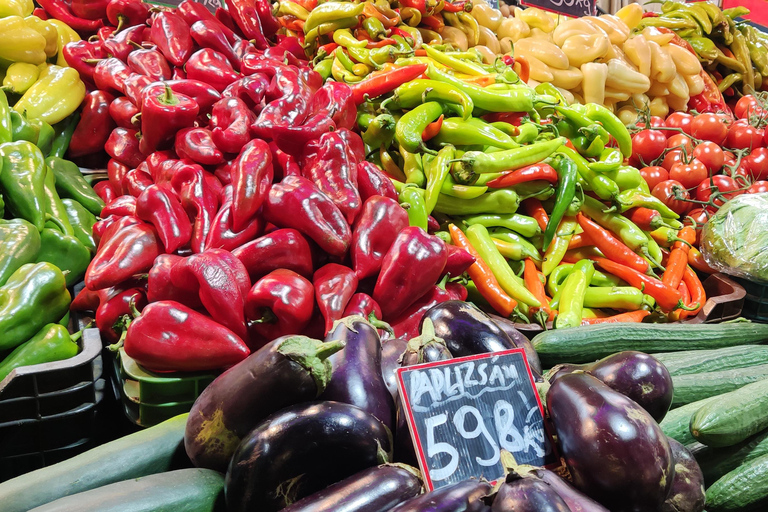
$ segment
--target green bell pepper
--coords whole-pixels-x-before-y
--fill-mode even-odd
[[[35,126],[27,119],[25,115],[12,110],[11,114],[12,136],[13,141],[27,141],[36,144],[39,136],[39,128]]]
[[[3,193],[10,212],[16,217],[22,218],[33,224],[40,231],[44,228],[46,206],[45,179],[46,169],[43,156],[39,149],[32,143],[25,141],[0,144],[0,159],[2,159],[2,172],[0,172],[0,189]]]
[[[39,119],[32,119],[28,121],[34,128],[37,133],[37,138],[35,143],[41,151],[46,156],[50,153],[55,135],[55,132],[52,126],[46,122]]]
[[[45,194],[46,224],[54,223],[63,233],[71,236],[74,235],[74,231],[69,221],[66,213],[66,209],[61,200],[56,190],[56,179],[52,170],[47,168],[44,182]]]
[[[45,164],[54,172],[56,189],[61,198],[66,198],[73,199],[78,202],[95,216],[99,216],[104,206],[104,202],[95,192],[85,179],[80,171],[78,166],[72,162],[56,157],[48,157]]]
[[[77,355],[79,348],[70,335],[66,328],[61,325],[52,323],[46,325],[30,339],[13,350],[0,364],[0,381],[7,377],[14,369],[21,367],[64,360],[68,359]]]
[[[93,226],[97,221],[96,217],[77,201],[70,199],[62,199],[68,219],[74,231],[74,237],[78,239],[94,255],[97,249],[92,236],[92,230]]]
[[[33,225],[22,219],[0,220],[0,286],[4,285],[10,276],[23,265],[34,261],[40,249],[41,241],[39,233]]]
[[[49,323],[54,323],[63,317],[68,310],[71,297],[66,285],[66,279],[61,270],[51,263],[30,263],[20,267],[0,289],[0,351],[9,350],[28,340],[44,326]]]
[[[80,115],[76,113],[58,123],[53,126],[55,134],[50,152],[47,156],[52,156],[62,158],[68,149],[71,139],[80,119]]]
[[[90,262],[91,256],[89,249],[73,236],[65,233],[60,229],[45,227],[41,233],[41,247],[36,259],[37,262],[48,262],[66,272],[66,286],[73,286],[82,279]]]

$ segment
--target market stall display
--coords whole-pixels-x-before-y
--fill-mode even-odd
[[[745,291],[715,271],[738,274],[750,286],[762,286],[760,229],[747,232],[748,251],[733,248],[745,236],[733,223],[749,221],[765,190],[765,35],[739,19],[744,10],[665,2],[657,16],[632,3],[615,14],[569,19],[534,8],[492,8],[484,2],[402,1],[226,0],[219,9],[188,0],[170,8],[133,1],[14,0],[0,10],[0,30],[24,45],[0,45],[3,86],[0,96],[0,191],[5,205],[0,230],[0,314],[0,380],[8,389],[32,364],[70,359],[80,351],[74,331],[92,319],[115,370],[115,389],[134,423],[151,428],[0,485],[0,499],[14,510],[137,510],[177,507],[194,510],[410,511],[433,505],[444,511],[703,511],[758,509],[768,503],[768,464],[764,455],[767,325],[742,320],[700,324],[738,316]],[[530,411],[517,402],[467,408],[458,403],[450,415],[414,415],[410,392],[450,396],[476,385],[509,392],[520,371],[529,375]],[[445,487],[463,456],[499,470]],[[522,449],[551,450],[552,468],[521,466],[513,455]],[[432,369],[418,391],[404,385],[405,368]],[[520,366],[484,367],[481,358],[512,353]],[[535,431],[514,422],[539,410]],[[449,442],[452,435],[473,441],[461,453]],[[729,285],[733,303],[712,302]],[[541,331],[530,340],[519,331],[533,324]],[[418,436],[414,422],[427,422],[428,436]]]

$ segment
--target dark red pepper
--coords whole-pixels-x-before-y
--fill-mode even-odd
[[[192,226],[186,213],[180,202],[173,193],[163,187],[156,185],[150,185],[141,193],[136,202],[136,216],[154,225],[159,237],[168,253],[173,253],[190,242],[192,233]]]
[[[99,307],[101,299],[100,298],[100,290],[98,291],[90,290],[84,287],[74,297],[70,305],[70,311],[94,311]]]
[[[255,8],[257,12],[263,33],[267,38],[271,38],[276,34],[280,27],[272,12],[272,6],[268,0],[254,0]]]
[[[125,96],[136,105],[141,106],[143,101],[144,89],[154,82],[149,77],[137,73],[133,73],[124,80],[123,85]]]
[[[244,35],[237,25],[235,23],[231,15],[228,10],[222,7],[217,7],[217,8],[214,14],[215,18],[228,28],[240,38],[244,37]]]
[[[71,0],[70,4],[70,8],[73,14],[78,17],[89,20],[101,20],[107,17],[107,6],[110,2],[110,0]]]
[[[285,269],[278,269],[268,274],[255,283],[246,296],[245,305],[245,315],[250,324],[252,331],[265,340],[272,340],[282,336],[301,333],[307,326],[313,314],[315,295],[313,285],[306,279],[293,271]]]
[[[357,175],[358,189],[362,200],[366,201],[373,196],[383,196],[394,200],[398,200],[398,194],[390,178],[376,165],[367,161],[361,161],[357,166]]]
[[[133,51],[128,55],[127,62],[128,66],[136,73],[143,74],[155,80],[169,80],[173,76],[168,62],[161,52],[156,48],[141,48]]]
[[[191,0],[185,0],[179,4],[176,11],[184,20],[190,26],[199,21],[203,21],[215,24],[216,30],[223,33],[229,43],[233,44],[241,39],[233,30],[218,19],[202,4]]]
[[[240,70],[240,58],[235,52],[230,42],[222,31],[223,24],[214,19],[213,21],[209,20],[202,20],[194,22],[191,26],[190,30],[191,36],[198,45],[204,48],[209,48],[225,56],[228,60],[231,66],[236,70]]]
[[[447,256],[446,264],[443,270],[442,275],[446,274],[452,277],[460,276],[462,274],[475,262],[475,257],[463,249],[454,245],[446,244]]]
[[[245,146],[239,156],[233,161],[231,169],[231,177],[233,189],[232,220],[232,226],[235,231],[243,230],[255,216],[267,197],[274,175],[271,152],[267,143],[260,139],[254,139]]]
[[[153,180],[157,182],[159,177],[161,174],[160,170],[163,163],[169,160],[176,160],[176,155],[171,151],[157,151],[148,156],[145,161],[147,165],[147,169]]]
[[[358,280],[353,270],[345,266],[333,263],[329,263],[316,271],[313,276],[313,284],[315,288],[315,296],[320,310],[325,320],[325,334],[329,332],[335,322],[343,317],[344,311],[357,288]]]
[[[199,297],[197,293],[189,293],[194,292],[194,288],[191,290],[186,290],[174,285],[171,281],[171,269],[180,262],[184,261],[183,257],[177,255],[167,254],[162,254],[156,258],[153,265],[148,274],[147,283],[147,298],[150,303],[160,301],[170,300],[179,302],[193,309],[204,309]]]
[[[69,156],[74,157],[95,153],[102,151],[112,131],[116,126],[109,114],[109,107],[114,97],[107,92],[99,90],[94,90],[86,95],[84,99],[79,122],[72,136],[68,151]]]
[[[95,60],[107,59],[108,55],[99,41],[92,42],[85,40],[67,43],[61,50],[62,54],[68,65],[78,71],[80,78],[89,83],[94,83],[94,75],[96,67]]]
[[[250,125],[255,117],[243,101],[237,98],[223,98],[214,105],[211,116],[212,135],[213,141],[220,150],[227,153],[239,153],[251,138],[249,133]]]
[[[372,313],[376,319],[380,319],[382,315],[380,307],[372,297],[364,293],[355,293],[351,298],[343,313],[343,317],[358,315],[368,319]]]
[[[327,110],[337,127],[351,129],[356,125],[356,117],[357,113],[356,106],[352,99],[352,91],[346,84],[338,82],[329,81],[316,92],[310,105],[310,112],[316,113],[322,110]]]
[[[264,219],[279,227],[290,227],[298,230],[313,240],[326,252],[335,256],[342,256],[347,252],[351,239],[350,228],[339,208],[308,179],[297,176],[287,176],[279,183],[272,185],[263,207]]]
[[[52,17],[65,23],[74,30],[82,32],[96,32],[103,24],[102,19],[85,19],[77,16],[72,13],[68,4],[61,0],[39,0],[37,3]]]
[[[269,47],[269,43],[262,27],[260,17],[254,0],[226,0],[225,3],[229,14],[234,22],[240,29],[247,39],[252,40],[253,44],[260,50],[264,50]]]
[[[130,168],[124,164],[114,159],[110,159],[107,164],[107,175],[110,183],[113,189],[122,195],[123,191],[122,184],[124,178],[130,170]]]
[[[111,343],[116,343],[119,339],[121,333],[115,330],[115,325],[123,316],[132,314],[131,303],[137,310],[141,311],[147,304],[146,291],[141,287],[133,287],[121,291],[111,297],[101,301],[95,312],[95,318],[96,326],[99,330],[102,337]]]
[[[92,231],[93,237],[98,249],[109,240],[113,238],[115,234],[130,226],[142,224],[144,223],[137,218],[132,216],[122,217],[112,216],[108,216],[95,223]]]
[[[153,83],[145,88],[142,94],[146,95],[151,94],[163,94],[166,84],[175,93],[187,96],[195,100],[199,107],[201,116],[210,113],[214,104],[222,98],[221,94],[208,84],[197,80],[187,79],[174,80]]]
[[[175,66],[180,67],[185,64],[192,54],[194,44],[190,32],[190,28],[183,18],[174,12],[170,11],[160,11],[153,16],[150,28],[150,39],[157,45],[157,49],[163,54],[168,61]]]
[[[118,195],[112,186],[109,181],[102,181],[97,183],[93,186],[94,190],[101,199],[106,203],[113,201]]]
[[[233,254],[244,264],[252,281],[256,281],[268,273],[281,268],[291,270],[307,278],[311,277],[313,273],[312,251],[309,244],[299,231],[292,229],[277,229],[257,239],[247,243],[233,250]]]
[[[234,365],[246,358],[250,352],[243,340],[230,330],[208,317],[175,301],[163,301],[149,304],[140,315],[130,323],[124,342],[124,349],[127,355],[147,369],[157,371],[195,371],[216,370]]]
[[[359,162],[365,160],[366,153],[365,149],[365,145],[360,135],[346,128],[338,128],[337,133],[347,144],[346,149],[350,160],[354,160],[355,162]]]
[[[144,24],[144,20],[113,34],[104,40],[103,46],[105,51],[110,55],[124,62],[127,60],[128,56],[135,48],[136,44],[140,45],[144,41],[146,32],[149,28]]]
[[[149,6],[140,0],[111,0],[108,5],[106,14],[110,23],[121,28],[145,23],[149,16]]]
[[[467,288],[463,285],[459,283],[455,282],[450,282],[445,284],[447,293],[449,293],[451,300],[456,300],[465,301],[468,297],[468,292]]]
[[[430,290],[441,274],[447,260],[447,252],[444,242],[435,236],[428,234],[420,228],[414,226],[403,229],[384,258],[372,297],[381,305],[384,319],[395,318]]]
[[[258,217],[255,218],[245,226],[244,230],[238,231],[233,230],[232,225],[232,205],[231,200],[224,203],[213,220],[211,228],[207,236],[205,243],[205,248],[219,248],[230,251],[233,251],[245,244],[252,241],[262,233],[264,229],[264,222]],[[231,186],[226,187],[231,190]]]
[[[217,166],[214,172],[214,174],[217,178],[222,184],[224,186],[231,184],[231,167],[232,161],[227,161]]]
[[[452,295],[444,289],[439,286],[435,285],[426,294],[411,305],[402,313],[396,318],[388,322],[394,331],[395,337],[406,339],[411,339],[419,335],[419,325],[425,313],[430,309],[436,305],[453,299]]]
[[[113,100],[109,106],[109,115],[117,126],[128,129],[135,129],[140,127],[139,118],[133,119],[139,113],[139,109],[131,100],[126,97],[121,96]]]
[[[270,80],[272,80],[280,68],[286,67],[284,62],[267,57],[261,52],[245,52],[241,58],[241,72],[247,76],[258,73],[263,74]],[[248,44],[250,50],[254,47]],[[234,51],[238,51],[237,46]]]
[[[265,94],[270,82],[264,75],[259,73],[241,78],[237,81],[229,85],[223,92],[223,96],[229,98],[237,98],[244,102],[249,109],[254,112],[260,112],[263,106],[262,104]]]
[[[166,86],[164,94],[160,95],[144,94],[141,113],[142,136],[140,142],[140,151],[147,155],[153,152],[165,143],[174,139],[176,134],[180,129],[192,126],[199,112],[199,105],[191,98],[181,94],[174,94],[170,88]]]
[[[123,94],[124,92],[124,80],[130,76],[132,72],[128,66],[118,58],[112,57],[100,61],[95,65],[93,77],[97,88],[106,91]]]
[[[149,173],[139,167],[128,172],[123,180],[123,187],[127,193],[134,197],[138,198],[144,190],[153,185],[154,183]]]
[[[232,66],[224,55],[210,48],[204,48],[194,53],[189,59],[184,68],[188,78],[201,81],[210,85],[219,92],[223,92],[228,86],[239,79],[240,75],[234,71]]]
[[[307,63],[307,57],[299,39],[295,37],[277,34],[278,44],[274,48],[284,49],[288,51],[298,59]]]
[[[252,126],[252,130],[255,135],[265,139],[271,138],[271,128],[277,125],[301,125],[307,117],[312,92],[309,86],[299,76],[298,70],[292,67],[280,66],[275,69],[275,74],[266,94],[266,98],[269,103],[265,106]]]
[[[296,159],[292,156],[280,150],[276,143],[274,141],[270,143],[270,148],[272,152],[274,169],[276,178],[281,179],[286,176],[292,175],[301,176],[301,170]]]
[[[193,231],[191,245],[192,251],[198,253],[204,251],[206,239],[211,227],[218,208],[218,195],[210,189],[205,178],[205,172],[200,166],[184,159],[178,163],[173,170],[172,185],[189,217],[194,220]]]
[[[106,217],[112,216],[119,217],[136,217],[136,210],[137,202],[135,197],[127,195],[121,195],[111,202],[106,204],[102,210],[101,216]]]
[[[352,266],[358,279],[361,280],[371,276],[375,276],[380,270],[385,256],[397,238],[399,233],[409,225],[407,213],[396,200],[379,196],[373,196],[366,201],[358,218],[354,225],[350,254]]]
[[[225,162],[225,158],[214,142],[210,130],[203,128],[186,128],[181,130],[176,134],[174,148],[180,158],[186,158],[202,165],[217,165]]]
[[[326,110],[321,110],[307,118],[304,124],[300,126],[276,125],[271,130],[274,141],[281,150],[295,157],[299,157],[308,143],[319,138],[324,134],[335,130],[336,126],[331,118],[330,113]]]
[[[105,145],[105,149],[110,157],[131,168],[137,167],[145,158],[139,149],[139,142],[137,138],[137,131],[135,130],[117,127],[112,131]]]

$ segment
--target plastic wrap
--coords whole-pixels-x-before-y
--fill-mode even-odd
[[[768,193],[760,194],[743,194],[725,203],[719,210],[703,227],[700,248],[705,260],[712,268],[727,274],[752,280],[768,283]]]

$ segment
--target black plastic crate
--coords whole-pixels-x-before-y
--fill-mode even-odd
[[[768,285],[760,282],[752,281],[742,278],[733,277],[746,291],[745,299],[742,314],[746,318],[750,319],[757,322],[768,323]]]

